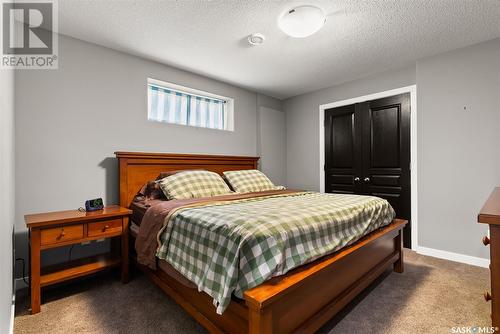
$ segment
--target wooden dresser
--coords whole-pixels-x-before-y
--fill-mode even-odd
[[[484,297],[487,301],[491,301],[491,315],[493,327],[500,327],[500,187],[496,187],[482,208],[478,216],[478,223],[490,224],[489,225],[490,236],[483,237],[483,243],[485,246],[490,245],[490,265],[491,287],[491,293],[485,292]]]

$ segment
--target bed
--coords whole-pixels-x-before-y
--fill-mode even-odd
[[[314,332],[318,329],[388,268],[392,266],[396,272],[403,272],[402,230],[407,221],[394,219],[390,224],[375,230],[354,243],[339,250],[334,253],[298,267],[280,276],[269,279],[257,286],[244,291],[241,298],[233,297],[222,314],[218,314],[209,295],[180,280],[174,272],[159,268],[153,269],[138,263],[134,264],[211,333],[269,333]],[[123,152],[116,152],[119,164],[120,206],[130,207],[137,192],[147,181],[153,180],[162,172],[193,169],[204,169],[221,174],[225,171],[257,168],[258,158],[250,157]],[[137,232],[131,232],[131,245]],[[134,253],[131,257],[134,262]]]

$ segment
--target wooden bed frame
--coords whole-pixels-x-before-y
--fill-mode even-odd
[[[152,270],[137,264],[164,292],[172,298],[211,333],[268,333],[313,332],[317,330],[387,269],[393,265],[395,272],[403,272],[402,230],[407,222],[396,218],[391,224],[371,233],[354,244],[326,257],[295,269],[285,275],[275,278],[244,292],[244,301],[234,298],[230,305],[222,315],[216,314],[211,297],[204,293],[187,287],[161,270]],[[220,173],[227,170],[256,169],[259,158],[250,157],[154,153],[115,152],[119,162],[120,194],[120,205],[128,208],[136,193],[147,181],[156,179],[160,172],[189,169],[204,169]]]

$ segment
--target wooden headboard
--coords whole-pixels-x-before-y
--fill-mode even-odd
[[[119,177],[120,205],[124,207],[129,207],[134,197],[143,185],[148,181],[155,180],[158,175],[162,172],[178,170],[197,169],[203,169],[215,172],[221,174],[225,171],[231,170],[256,169],[259,157],[230,156],[214,155],[181,154],[161,153],[124,152],[114,152],[119,161]]]

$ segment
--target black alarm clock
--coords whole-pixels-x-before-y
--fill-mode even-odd
[[[87,200],[85,203],[85,210],[88,211],[93,211],[102,210],[104,207],[102,198],[99,198],[95,199]]]

